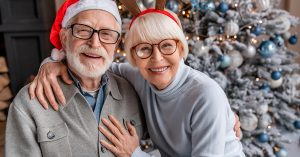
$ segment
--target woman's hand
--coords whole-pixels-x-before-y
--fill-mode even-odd
[[[70,78],[67,71],[67,67],[61,62],[48,62],[43,65],[40,69],[37,75],[29,87],[29,94],[31,99],[37,97],[38,100],[42,106],[46,109],[48,109],[48,101],[52,107],[57,111],[58,109],[58,104],[57,99],[61,104],[65,104],[66,102],[65,98],[61,89],[58,83],[57,78],[59,76],[61,76],[64,82],[68,84],[70,84],[73,82]],[[55,99],[56,96],[57,100]]]
[[[241,126],[240,123],[239,118],[235,113],[235,121],[234,130],[236,134],[236,138],[237,136],[240,140],[241,136],[242,133],[240,127]]]
[[[105,118],[101,119],[102,123],[109,129],[109,131],[100,125],[99,130],[111,143],[111,144],[103,140],[100,141],[101,145],[102,145],[113,153],[115,156],[120,157],[130,157],[135,150],[139,145],[139,139],[137,135],[136,130],[130,123],[131,122],[126,122],[126,125],[128,129],[128,131],[123,128],[120,123],[115,117],[111,116],[109,116],[109,120]]]

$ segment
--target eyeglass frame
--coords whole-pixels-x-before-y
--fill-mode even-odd
[[[96,33],[98,34],[99,41],[106,44],[116,44],[118,41],[120,37],[121,36],[119,32],[114,30],[108,29],[101,29],[97,30],[93,28],[90,26],[83,24],[77,23],[75,23],[67,27],[66,28],[66,29],[70,29],[71,27],[72,36],[76,37],[76,38],[84,40],[88,40],[92,38],[95,32]],[[85,39],[86,38],[81,38],[77,36],[74,35],[74,33],[73,29],[75,25],[80,25],[88,27],[92,29],[92,32],[89,38]],[[113,43],[109,43],[101,41],[101,40],[99,32],[103,30],[107,30],[115,32],[118,34],[116,41]]]
[[[151,44],[146,42],[140,43],[132,47],[131,50],[135,50],[134,51],[137,56],[138,57],[141,59],[146,59],[150,57],[151,57],[151,54],[152,55],[154,50],[154,46],[157,45],[159,52],[164,55],[171,55],[175,53],[177,49],[178,45],[177,45],[179,41],[178,39],[164,39],[159,42],[160,43],[155,44]],[[175,47],[176,47],[174,51],[175,52],[169,53],[171,54],[166,54],[162,53],[162,51],[160,49],[159,44],[163,42],[164,41],[166,40],[171,40],[175,41]],[[152,49],[152,52],[151,53],[148,57],[144,58],[142,58],[137,55],[137,52],[136,47],[141,44],[147,44],[151,45]]]

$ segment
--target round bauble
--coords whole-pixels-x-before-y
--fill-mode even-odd
[[[250,45],[247,47],[247,50],[244,50],[242,53],[242,55],[246,58],[253,58],[256,54],[256,48],[254,46]]]
[[[219,56],[218,60],[220,61],[220,66],[221,68],[225,68],[229,67],[231,63],[231,59],[229,55],[221,55],[223,56]]]
[[[276,35],[276,36],[271,38],[271,41],[278,47],[283,47],[284,45],[284,40],[282,36],[280,35]]]
[[[166,4],[166,8],[176,13],[178,13],[180,11],[180,7],[181,7],[178,1],[176,0],[167,0]]]
[[[258,127],[258,128],[263,129],[267,129],[269,125],[270,125],[272,121],[270,116],[268,114],[264,114],[259,118]]]
[[[296,129],[300,129],[300,120],[296,120],[294,123],[294,125]]]
[[[279,150],[275,153],[276,157],[287,157],[288,155],[287,151],[283,148],[279,148],[281,149]]]
[[[262,34],[262,27],[258,25],[259,26],[256,26],[251,29],[251,33],[256,34],[254,35],[258,36]]]
[[[294,35],[290,37],[288,41],[289,41],[289,43],[293,45],[297,44],[298,39],[296,35]]]
[[[149,8],[156,6],[155,5],[155,0],[141,0],[141,1],[144,6],[144,7]]]
[[[234,36],[234,35],[238,34],[239,30],[239,25],[236,23],[232,21],[231,21],[227,23],[226,23],[224,27],[224,31],[226,35],[230,36]]]
[[[232,69],[238,68],[241,64],[242,66],[243,61],[244,61],[243,57],[239,51],[235,50],[231,51],[227,54],[229,55],[231,59],[231,63],[229,68]]]
[[[264,11],[268,9],[271,5],[270,4],[270,0],[255,0],[256,7],[258,11]]]
[[[264,143],[268,142],[269,140],[269,135],[265,133],[262,133],[258,135],[257,138],[259,142]]]
[[[221,2],[218,7],[219,8],[217,8],[219,12],[224,13],[226,13],[229,9],[229,4],[225,2]]]
[[[280,79],[282,75],[280,71],[273,71],[271,74],[271,78],[274,80],[279,80]]]
[[[264,58],[268,58],[272,56],[276,51],[277,50],[276,46],[273,42],[268,40],[269,41],[264,41],[260,44],[259,49],[259,54]]]
[[[277,88],[281,86],[283,82],[283,78],[281,77],[280,79],[276,80],[270,79],[269,83],[272,89],[273,88]]]
[[[252,131],[256,129],[258,124],[258,120],[256,116],[257,115],[255,115],[252,113],[248,114],[245,114],[240,116],[240,120],[241,126],[242,129],[248,131]]]

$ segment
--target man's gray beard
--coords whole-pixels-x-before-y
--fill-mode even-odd
[[[89,49],[90,48],[86,45],[82,45],[74,52],[67,51],[70,49],[68,48],[67,47],[66,56],[69,67],[70,65],[74,71],[75,70],[79,75],[90,78],[97,78],[102,76],[108,69],[111,65],[112,63],[112,59],[109,58],[108,54],[100,49],[97,50],[97,54],[103,57],[104,65],[101,67],[97,67],[96,65],[90,64],[89,63],[83,64],[80,62],[79,55],[82,52]],[[95,51],[96,50],[92,51],[95,52]]]

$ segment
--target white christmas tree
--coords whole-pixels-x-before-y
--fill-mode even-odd
[[[172,0],[167,0],[166,7],[179,14],[190,48],[190,53],[187,58],[186,63],[193,68],[205,73],[217,81],[227,94],[232,108],[239,115],[243,134],[242,141],[245,154],[250,157],[262,157],[266,156],[271,157],[287,157],[288,155],[283,144],[285,142],[290,142],[289,136],[284,136],[289,133],[296,131],[300,133],[300,91],[296,88],[300,81],[300,77],[299,73],[300,67],[295,61],[297,53],[288,49],[288,45],[297,43],[297,36],[289,31],[291,27],[295,26],[299,23],[299,19],[291,15],[286,11],[277,8],[281,0]],[[141,8],[153,6],[155,0],[139,0]],[[128,23],[131,15],[120,6],[119,7],[124,18],[124,23]],[[124,55],[123,51],[119,50],[117,61],[123,61]]]

